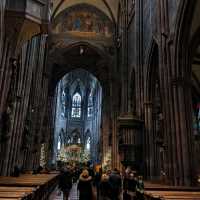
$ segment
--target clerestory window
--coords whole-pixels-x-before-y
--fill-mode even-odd
[[[93,99],[91,94],[90,93],[88,100],[88,113],[87,111],[88,117],[92,117],[93,113]]]
[[[72,109],[71,116],[74,118],[80,118],[81,116],[81,103],[82,99],[80,94],[79,93],[75,93],[73,96],[72,103]]]

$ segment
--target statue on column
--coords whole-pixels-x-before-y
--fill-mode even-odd
[[[30,142],[30,127],[29,129],[30,124],[30,120],[26,120],[25,123],[23,134],[22,142],[21,147],[23,150],[27,149],[29,144],[30,144],[31,140]]]
[[[10,60],[11,64],[11,78],[8,98],[8,102],[11,104],[16,100],[17,94],[18,85],[19,75],[19,61],[18,63],[17,59],[13,58]]]
[[[9,104],[6,109],[2,114],[1,121],[1,132],[0,143],[2,143],[6,142],[9,138],[9,134],[11,126],[11,117],[12,109]]]
[[[11,76],[10,80],[11,79],[9,87],[7,101],[6,108],[3,112],[1,118],[1,137],[0,141],[3,142],[7,141],[9,137],[9,133],[11,128],[11,124],[13,111],[14,103],[15,100],[17,95],[18,77],[18,69],[19,63],[18,65],[17,59],[13,58],[11,58],[10,60]]]

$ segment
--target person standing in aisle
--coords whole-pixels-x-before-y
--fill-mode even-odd
[[[142,176],[138,176],[138,180],[136,186],[136,199],[139,200],[144,200],[144,186],[143,177]]]
[[[79,200],[92,200],[93,198],[92,182],[92,178],[89,174],[88,170],[84,169],[86,170],[83,170],[82,174],[80,175],[77,189],[79,190]]]
[[[121,194],[122,180],[120,174],[120,172],[116,169],[114,169],[110,175],[109,177],[109,181],[111,188],[112,196],[112,200],[119,200],[120,192]]]
[[[69,167],[66,167],[68,168],[62,170],[61,173],[60,177],[59,186],[60,189],[63,193],[63,197],[64,195],[63,199],[65,200],[68,200],[68,198],[70,191],[72,187],[72,176],[71,171]]]

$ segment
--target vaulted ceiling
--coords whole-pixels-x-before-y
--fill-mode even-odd
[[[109,18],[116,21],[117,17],[117,13],[118,9],[119,0],[52,0],[53,4],[53,9],[52,16],[55,17],[62,11],[69,7],[74,6],[74,5],[84,3],[89,4],[94,6],[105,13]]]
[[[90,36],[86,37],[85,38],[84,31],[80,31],[84,36],[76,35],[72,32],[70,36],[70,31],[59,34],[52,34],[50,38],[51,43],[50,48],[48,61],[52,67],[52,74],[51,81],[50,92],[53,92],[59,80],[67,73],[77,68],[81,68],[88,71],[96,77],[101,83],[103,88],[108,84],[110,73],[108,72],[112,71],[112,67],[109,62],[112,62],[112,55],[113,37],[107,37],[101,34],[94,37],[89,33],[85,32]],[[95,14],[96,7],[99,12],[102,16],[107,15],[110,20],[112,25],[116,23],[118,7],[119,0],[52,0],[53,5],[52,14],[52,24],[57,20],[67,20],[64,18],[62,18],[62,13],[70,10],[70,7],[77,7],[81,5],[85,5],[88,10],[92,8]],[[84,49],[84,53],[82,55],[80,52],[81,47]],[[113,29],[111,32],[114,33]],[[95,7],[94,10],[92,7]]]

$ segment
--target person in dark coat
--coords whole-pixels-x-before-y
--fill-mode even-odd
[[[119,196],[121,191],[122,183],[121,177],[119,171],[116,169],[114,169],[114,170],[111,174],[109,178],[109,182],[111,187],[112,195],[112,200],[119,200]]]
[[[79,182],[77,188],[79,191],[79,200],[92,200],[93,196],[92,187],[92,178],[89,174],[88,170],[83,170],[83,171],[79,178]]]
[[[109,176],[107,174],[103,174],[101,179],[100,186],[100,199],[103,200],[108,200],[112,199],[111,187],[109,183]]]
[[[142,176],[138,176],[138,181],[136,185],[136,196],[137,200],[144,200],[144,186],[143,177]]]
[[[62,170],[61,173],[60,177],[59,186],[60,189],[63,193],[64,198],[62,199],[67,200],[68,200],[69,193],[72,187],[72,176],[71,172],[69,168]]]
[[[94,184],[96,188],[97,194],[97,200],[99,199],[99,190],[101,179],[102,174],[102,170],[98,170],[100,171],[98,173],[97,171],[94,177]]]

